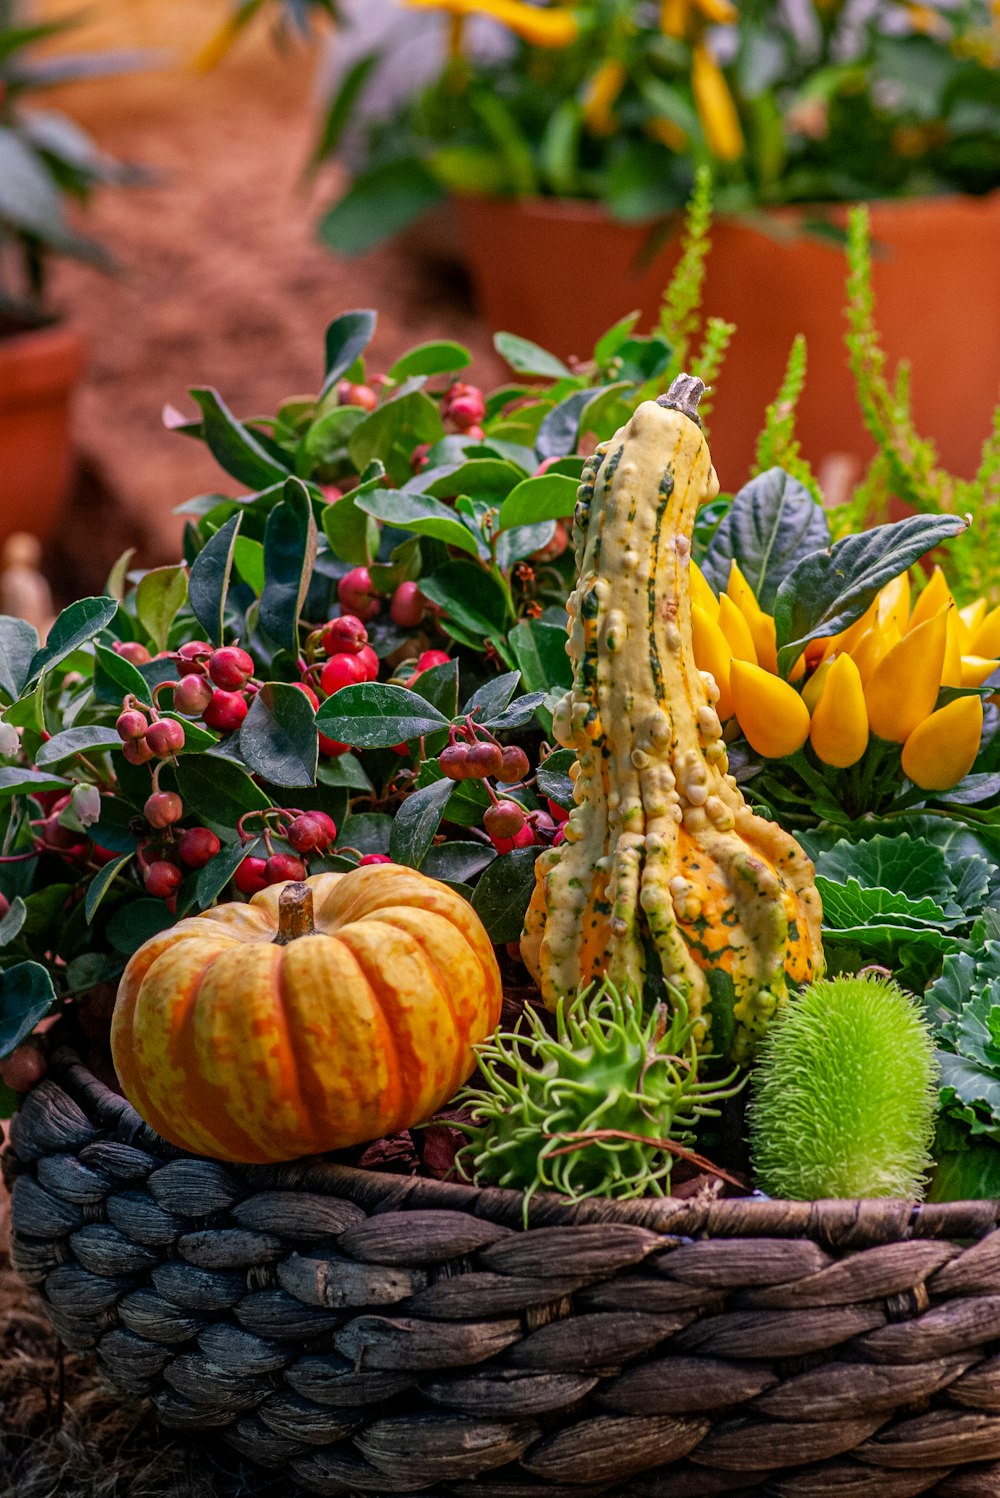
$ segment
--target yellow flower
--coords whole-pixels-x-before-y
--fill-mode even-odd
[[[718,625],[728,642],[734,658],[757,665],[757,655],[751,632],[745,617],[728,594],[722,594],[719,603]]]
[[[862,679],[857,665],[850,655],[840,655],[831,663],[817,704],[812,715],[809,736],[814,751],[823,763],[836,768],[845,768],[856,763],[864,755],[869,739],[869,727]]]
[[[731,668],[730,682],[735,713],[745,737],[758,753],[768,758],[783,758],[801,748],[809,734],[810,724],[809,712],[798,692],[786,682],[757,666],[734,658]]]
[[[696,602],[692,607],[692,634],[695,660],[699,670],[712,676],[719,691],[719,697],[716,707],[720,720],[724,722],[734,714],[730,683],[732,659],[732,650],[717,622]]]
[[[940,686],[947,641],[947,614],[943,609],[939,614],[907,633],[878,664],[865,686],[865,697],[871,730],[883,740],[904,743],[918,725],[933,712]]]
[[[952,788],[969,773],[979,750],[983,723],[983,709],[981,700],[977,695],[956,699],[927,717],[912,733],[903,748],[902,767],[908,778],[925,790],[943,791]]]
[[[568,9],[539,8],[522,0],[401,0],[408,8],[440,10],[455,16],[481,15],[494,19],[528,43],[540,47],[560,48],[570,45],[579,35],[579,25],[576,15]]]
[[[627,70],[620,60],[610,59],[603,63],[585,84],[582,108],[584,121],[593,134],[610,135],[614,133],[617,123],[611,108],[618,98],[627,79]]]
[[[715,156],[724,161],[734,161],[744,153],[744,140],[735,104],[726,79],[708,45],[701,39],[695,45],[693,53],[692,84],[697,110],[709,147]]]

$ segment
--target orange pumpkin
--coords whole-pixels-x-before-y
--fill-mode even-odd
[[[430,1117],[474,1070],[473,1045],[490,1035],[499,1021],[502,995],[499,970],[488,935],[470,905],[450,888],[402,866],[372,865],[344,874],[329,873],[267,888],[247,903],[225,904],[186,920],[146,942],[129,961],[121,981],[112,1023],[112,1054],[124,1093],[143,1118],[164,1138],[196,1153],[235,1162],[268,1163],[334,1150],[399,1131]]]

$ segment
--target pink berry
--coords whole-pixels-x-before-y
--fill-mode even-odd
[[[420,473],[428,466],[431,447],[431,443],[423,443],[415,447],[411,456],[411,466],[414,473]]]
[[[116,730],[120,738],[125,742],[141,740],[146,734],[149,725],[145,715],[138,710],[126,709],[121,713],[116,721]]]
[[[377,616],[381,608],[381,601],[373,586],[367,567],[357,567],[352,569],[338,581],[338,600],[343,611],[355,615],[365,624]]]
[[[543,476],[553,465],[562,460],[559,455],[553,455],[543,460],[536,469],[535,476]]]
[[[438,666],[448,664],[451,659],[445,651],[432,649],[423,652],[417,659],[417,675]]]
[[[182,723],[170,718],[162,718],[151,724],[145,736],[147,745],[156,757],[165,758],[183,749],[185,741],[185,731]]]
[[[294,684],[308,699],[312,705],[314,710],[318,710],[319,704],[319,697],[309,684],[301,681]]]
[[[490,837],[504,839],[513,838],[525,827],[525,812],[519,804],[510,800],[501,800],[490,806],[485,812],[483,825]]]
[[[133,641],[114,642],[113,650],[122,658],[137,666],[146,664],[152,659],[149,650],[139,642]]]
[[[123,746],[122,752],[125,758],[129,763],[137,766],[148,763],[155,756],[144,739],[126,742]]]
[[[356,657],[365,670],[365,680],[372,681],[377,680],[379,669],[379,662],[377,654],[371,646],[365,645],[358,653]]]
[[[390,864],[394,862],[388,855],[376,853],[370,853],[364,855],[359,858],[358,863],[358,867],[376,864]]]
[[[366,680],[365,668],[358,655],[342,653],[330,657],[322,669],[320,680],[320,689],[324,695],[329,696],[349,685],[361,683]]]
[[[416,628],[420,623],[425,613],[425,604],[415,581],[405,581],[396,588],[390,606],[390,613],[393,620],[400,628]]]
[[[558,827],[552,842],[552,846],[560,846],[565,840],[565,826],[563,825]]]
[[[244,697],[238,693],[215,690],[210,702],[203,712],[203,720],[208,727],[219,732],[231,732],[238,728],[247,714],[248,708]]]
[[[514,848],[532,845],[535,841],[534,833],[529,824],[525,824],[513,837],[505,838],[493,835],[491,839],[498,854],[505,854],[511,852]]]
[[[519,746],[511,745],[503,748],[501,769],[497,772],[497,777],[502,783],[513,784],[522,780],[529,774],[530,764],[527,754]]]
[[[357,384],[344,380],[339,383],[337,388],[338,400],[339,405],[359,406],[369,411],[374,410],[378,402],[377,394],[370,386],[363,384]]]
[[[243,860],[237,869],[233,877],[234,886],[240,893],[251,896],[266,888],[269,881],[266,876],[266,861],[261,857],[250,856]]]
[[[465,432],[465,437],[470,440],[477,441],[483,441],[485,437],[485,431],[480,425],[474,425],[467,428]]]
[[[319,732],[318,737],[318,745],[320,753],[327,757],[338,757],[348,751],[351,746],[334,740]]]
[[[213,689],[208,680],[200,675],[184,675],[174,690],[173,699],[174,710],[189,716],[200,716],[211,701]]]
[[[330,656],[340,653],[357,654],[368,642],[368,633],[362,620],[355,615],[347,613],[330,620],[324,629],[322,641],[325,652]]]
[[[320,486],[321,491],[326,502],[329,504],[335,503],[343,497],[343,492],[337,485],[329,484]]]
[[[200,667],[199,662],[205,661],[212,653],[213,648],[209,642],[203,641],[190,641],[180,646],[177,652],[178,662],[178,672],[181,677],[200,674]]]
[[[6,914],[9,909],[9,899],[0,891],[0,917]]]
[[[300,881],[306,878],[306,867],[302,860],[289,854],[274,854],[266,862],[266,883],[271,885],[291,880]]]
[[[449,391],[445,401],[445,414],[459,429],[466,429],[478,425],[485,418],[486,408],[485,400],[482,392],[478,387],[460,382],[456,382]]]
[[[313,811],[308,814],[322,829],[323,836],[319,846],[321,850],[333,844],[337,835],[337,828],[335,822],[329,815],[321,811]]]
[[[547,798],[547,804],[555,824],[560,825],[565,823],[568,819],[570,814],[568,810],[550,798]]]
[[[202,868],[220,851],[221,845],[219,838],[210,829],[203,827],[195,827],[186,830],[181,836],[178,846],[178,850],[181,860],[192,868]]]
[[[242,688],[254,673],[254,663],[251,656],[239,647],[229,646],[214,651],[209,661],[209,675],[217,687],[225,691],[234,692]]]
[[[530,818],[531,824],[536,834],[536,841],[544,841],[556,831],[556,823],[554,819],[549,813],[540,810],[532,813]]]
[[[147,892],[156,898],[168,899],[175,893],[182,881],[182,873],[176,865],[165,861],[158,861],[149,865],[145,870],[144,881]]]
[[[162,829],[171,826],[183,816],[184,809],[181,797],[172,792],[161,792],[157,791],[148,797],[143,808],[146,820],[154,828]]]
[[[480,779],[497,776],[502,766],[502,752],[500,746],[494,743],[480,741],[470,746],[468,753],[468,761],[472,778]]]
[[[46,1058],[37,1046],[26,1044],[18,1047],[0,1062],[0,1078],[13,1092],[20,1093],[28,1092],[45,1075],[47,1068]]]

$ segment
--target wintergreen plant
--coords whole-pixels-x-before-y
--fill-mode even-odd
[[[889,979],[871,974],[814,982],[790,999],[784,1014],[765,1036],[754,1078],[749,1118],[751,1148],[758,1185],[772,1196],[794,1200],[922,1196],[929,1166],[936,1098],[934,1057],[930,1033],[917,1002]]]

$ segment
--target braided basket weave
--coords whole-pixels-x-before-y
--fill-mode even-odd
[[[418,1494],[454,1498],[563,1498],[592,1493],[651,1497],[904,1498],[925,1492],[956,1498],[999,1498],[1000,1478],[1000,1202],[915,1207],[905,1202],[653,1201],[572,1205],[552,1197],[535,1200],[525,1231],[520,1195],[302,1161],[283,1167],[228,1167],[188,1155],[164,1142],[65,1049],[27,1098],[10,1131],[15,1265],[41,1291],[54,1327],[71,1348],[95,1350],[106,1375],[128,1396],[152,1396],[164,1425],[187,1431],[215,1430],[246,1458],[284,1470],[310,1492],[334,1495]]]

